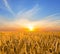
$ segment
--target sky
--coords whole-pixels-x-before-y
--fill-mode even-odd
[[[33,26],[39,28],[49,28],[57,30],[60,30],[60,0],[0,0],[0,29],[7,28],[18,28],[22,27]]]

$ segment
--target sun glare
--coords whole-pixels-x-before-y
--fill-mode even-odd
[[[28,26],[28,29],[31,31],[35,30],[34,29],[34,27],[32,26]]]

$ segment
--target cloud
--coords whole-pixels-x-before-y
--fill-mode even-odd
[[[4,3],[6,8],[7,8],[10,13],[14,15],[15,14],[8,3],[7,0],[3,0]]]
[[[47,16],[44,18],[40,20],[34,21],[29,20],[30,18],[34,18],[31,16],[35,16],[36,12],[37,14],[40,9],[37,5],[35,6],[31,9],[26,11],[25,9],[21,11],[18,12],[15,17],[12,21],[10,21],[4,17],[0,17],[0,28],[6,27],[4,28],[10,27],[8,28],[12,27],[10,28],[15,28],[26,27],[30,25],[35,27],[38,28],[54,28],[52,29],[56,28],[54,29],[58,28],[56,29],[60,28],[60,14],[54,14]]]
[[[56,14],[54,14],[47,16],[44,18],[36,22],[36,26],[38,27],[42,27],[51,28],[60,28],[60,14],[58,13]]]
[[[30,18],[32,18],[40,9],[38,4],[36,5],[31,9],[26,11],[25,9],[21,11],[20,11],[16,14],[16,18],[20,18],[24,19],[27,18],[25,19]]]

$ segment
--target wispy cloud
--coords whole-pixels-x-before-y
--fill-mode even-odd
[[[8,3],[7,0],[3,0],[4,3],[6,8],[7,8],[10,13],[14,15],[15,14]]]
[[[31,17],[34,16],[40,9],[38,4],[36,5],[31,9],[26,11],[25,9],[21,11],[20,11],[16,14],[16,18],[20,18],[24,19],[27,18],[25,19],[29,18],[33,18]]]
[[[35,16],[36,12],[37,14],[40,9],[37,5],[35,6],[31,9],[26,11],[24,10],[20,12],[19,10],[19,13],[17,13],[14,19],[15,20],[10,21],[3,17],[0,17],[0,28],[5,27],[11,27],[15,28],[18,27],[16,28],[23,27],[28,27],[26,26],[31,25],[38,28],[43,28],[41,27],[46,28],[58,28],[56,29],[60,28],[60,15],[58,14],[53,14],[46,17],[40,20],[36,21],[30,21],[29,18],[34,18],[31,16]],[[59,16],[58,17],[58,15],[59,15]]]

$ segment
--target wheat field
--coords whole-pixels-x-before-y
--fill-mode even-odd
[[[0,54],[60,54],[60,32],[0,32]]]

